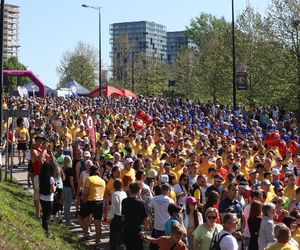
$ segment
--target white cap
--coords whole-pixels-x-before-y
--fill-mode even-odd
[[[281,175],[280,174],[280,171],[278,169],[274,168],[272,170],[272,175],[277,176]]]
[[[91,153],[88,151],[84,151],[83,156],[86,157],[91,157]]]
[[[164,174],[160,176],[160,181],[162,184],[170,182],[169,181],[169,176],[165,174]]]
[[[134,162],[132,158],[126,158],[125,161],[125,163],[133,163]]]
[[[150,178],[155,178],[157,175],[157,171],[154,169],[149,169],[148,172],[147,177]]]

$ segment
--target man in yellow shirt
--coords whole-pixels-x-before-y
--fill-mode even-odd
[[[295,197],[296,192],[295,192],[298,187],[297,186],[295,183],[295,178],[294,173],[293,175],[292,173],[288,175],[287,184],[287,185],[284,189],[284,195],[288,197],[291,202]]]
[[[135,181],[135,174],[136,174],[134,169],[132,168],[133,164],[133,160],[130,158],[126,158],[125,160],[124,167],[121,171],[121,178],[123,181],[123,178],[125,175],[130,176],[133,182]]]
[[[98,246],[100,241],[101,235],[101,224],[103,209],[103,201],[105,189],[106,185],[104,180],[100,177],[99,168],[95,166],[91,166],[90,171],[90,176],[86,179],[84,183],[83,196],[83,201],[84,203],[81,208],[80,213],[81,219],[80,217],[79,223],[83,229],[84,237],[88,237],[88,233],[89,219],[90,215],[92,214],[94,218],[96,233],[95,241],[95,245]]]
[[[284,225],[280,225],[280,227],[277,234],[277,242],[273,244],[264,249],[267,250],[295,250],[299,248],[297,248],[291,244],[290,243],[291,236],[291,232],[289,228],[288,227]]]
[[[176,174],[177,178],[178,180],[179,178],[184,171],[186,166],[185,165],[185,160],[183,158],[179,158],[178,163],[178,165],[174,168],[171,170]]]
[[[201,156],[201,163],[198,169],[198,173],[199,175],[203,174],[207,176],[208,176],[208,170],[211,166],[212,167],[216,168],[216,164],[212,162],[209,161],[209,154],[205,153],[204,152]]]
[[[24,120],[22,120],[19,125],[20,127],[17,128],[16,131],[15,135],[17,140],[17,147],[18,151],[19,165],[24,164],[25,164],[25,160],[26,156],[27,145],[29,141],[29,134],[28,130],[25,126]],[[21,157],[21,150],[23,154],[23,160]]]

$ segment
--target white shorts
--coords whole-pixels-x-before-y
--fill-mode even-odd
[[[34,194],[34,199],[35,201],[39,201],[40,197],[39,190],[39,175],[35,175],[37,176],[34,176],[33,180]]]

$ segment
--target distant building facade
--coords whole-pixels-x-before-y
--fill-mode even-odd
[[[196,45],[187,37],[185,31],[175,31],[173,32],[167,32],[167,63],[171,64],[174,63],[179,53],[181,48],[185,47],[193,49],[196,49]]]
[[[111,41],[112,47],[112,52],[117,51],[117,41],[118,37],[122,34],[127,34],[129,41],[132,45],[135,52],[144,52],[147,56],[151,56],[161,60],[161,61],[165,61],[167,56],[166,52],[167,40],[167,30],[166,26],[152,22],[146,21],[139,21],[135,22],[131,22],[115,23],[110,26]]]
[[[18,50],[20,46],[19,43],[19,15],[20,11],[19,10],[19,6],[9,4],[5,4],[4,13],[4,24],[3,45],[3,59],[6,60],[10,58],[11,57],[18,57]]]

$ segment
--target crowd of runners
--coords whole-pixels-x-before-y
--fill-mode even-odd
[[[3,153],[8,146],[10,153],[13,146],[18,152],[20,165],[28,161],[28,184],[33,184],[35,212],[37,217],[42,219],[42,225],[48,237],[50,233],[48,226],[51,215],[58,222],[72,226],[71,205],[75,205],[77,222],[81,225],[84,239],[89,239],[91,222],[96,226],[95,247],[100,246],[102,223],[110,224],[110,249],[120,249],[124,245],[129,250],[144,249],[145,243],[150,244],[150,249],[174,250],[185,249],[205,250],[216,249],[228,250],[245,249],[253,250],[298,249],[300,242],[300,168],[299,139],[295,114],[275,107],[250,107],[233,110],[228,106],[177,99],[144,98],[134,99],[112,98],[81,98],[76,99],[52,98],[33,98],[29,99],[11,98],[5,100],[5,107],[31,110],[31,117],[17,119],[14,134],[10,122],[2,121],[2,128],[9,135],[3,137]],[[90,116],[94,122],[89,123]]]

